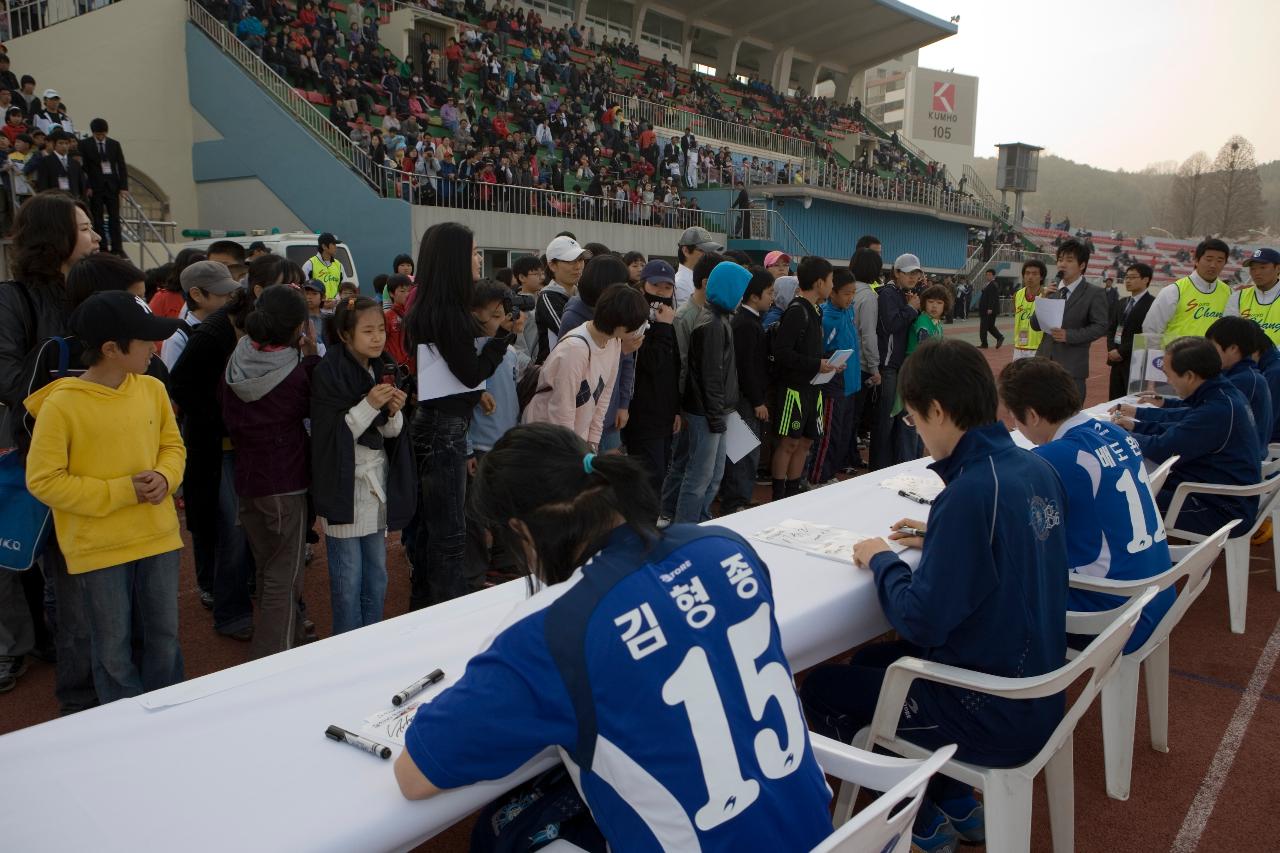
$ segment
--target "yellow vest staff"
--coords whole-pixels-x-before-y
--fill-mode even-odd
[[[1239,292],[1239,302],[1240,316],[1250,319],[1259,325],[1273,343],[1280,345],[1280,298],[1275,299],[1269,304],[1260,303],[1257,299],[1257,292],[1255,287],[1249,287]]]
[[[1172,286],[1178,288],[1178,302],[1174,313],[1164,331],[1161,344],[1164,348],[1174,339],[1185,336],[1202,337],[1215,320],[1223,316],[1231,294],[1231,288],[1220,280],[1216,281],[1214,293],[1205,294],[1198,290],[1187,276],[1176,281]]]
[[[1030,299],[1026,298],[1026,288],[1022,287],[1016,292],[1014,298],[1015,317],[1014,324],[1014,344],[1015,350],[1029,350],[1034,353],[1038,349],[1043,337],[1043,331],[1035,331],[1031,325],[1031,320],[1034,313],[1034,298]]]
[[[343,276],[344,271],[341,263],[336,257],[327,264],[319,253],[311,258],[311,270],[310,277],[324,284],[325,288],[325,298],[331,300],[336,298]]]

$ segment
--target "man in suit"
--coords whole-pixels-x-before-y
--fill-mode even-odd
[[[986,283],[979,298],[980,327],[979,332],[981,344],[979,348],[987,348],[988,332],[995,337],[997,350],[1003,343],[1004,337],[995,325],[999,313],[1000,301],[999,287],[994,270],[988,269],[986,273]]]
[[[1046,332],[1037,351],[1037,355],[1059,363],[1073,376],[1083,401],[1086,394],[1086,384],[1089,372],[1089,351],[1091,343],[1106,334],[1109,323],[1108,303],[1103,289],[1087,282],[1083,276],[1091,254],[1087,245],[1076,239],[1069,239],[1058,248],[1057,263],[1062,282],[1045,287],[1045,298],[1067,300],[1061,328],[1042,329],[1036,316],[1032,316],[1032,329]]]
[[[69,134],[61,130],[55,130],[50,136],[53,146],[53,153],[42,158],[37,166],[35,177],[37,191],[59,189],[69,193],[76,198],[83,196],[87,187],[85,176],[79,162],[69,156],[72,140]]]
[[[120,143],[108,137],[108,123],[103,118],[94,118],[90,125],[92,136],[80,141],[79,148],[88,182],[90,206],[95,230],[101,235],[100,250],[123,256],[120,211],[121,198],[128,195],[128,171]],[[109,236],[104,217],[104,210],[109,220]]]
[[[1134,263],[1127,268],[1123,282],[1129,295],[1119,302],[1112,316],[1107,333],[1107,360],[1110,365],[1109,399],[1116,399],[1127,394],[1134,335],[1140,332],[1147,313],[1154,298],[1148,291],[1154,271],[1148,264]]]

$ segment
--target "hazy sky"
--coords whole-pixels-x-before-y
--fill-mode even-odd
[[[1259,163],[1280,158],[1280,0],[1077,0],[1069,3],[1029,0],[905,0],[913,6],[945,20],[960,14],[958,34],[921,50],[920,65],[980,77],[975,154],[994,157],[996,143],[1019,141],[1044,146],[1046,152],[1097,167],[1135,171],[1155,162],[1184,159],[1198,149],[1212,157],[1229,136],[1237,132],[1253,142]]]

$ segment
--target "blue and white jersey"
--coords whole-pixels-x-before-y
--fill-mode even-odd
[[[1068,557],[1072,571],[1090,576],[1133,581],[1163,573],[1172,565],[1162,519],[1151,492],[1138,442],[1123,429],[1081,413],[1062,423],[1053,440],[1035,449],[1060,475],[1067,497],[1066,513]],[[1134,650],[1142,645],[1176,598],[1176,590],[1165,590],[1146,607],[1125,650]],[[1071,589],[1068,595],[1068,609],[1080,611],[1098,611],[1121,606],[1120,597]]]
[[[675,525],[649,546],[628,526],[616,528],[604,547],[567,581],[540,592],[518,607],[486,649],[471,660],[459,682],[419,710],[406,735],[406,746],[417,767],[438,787],[450,788],[505,776],[549,746],[557,746],[612,851],[807,851],[831,833],[830,791],[814,756],[777,627],[767,568],[745,539],[723,528]]]

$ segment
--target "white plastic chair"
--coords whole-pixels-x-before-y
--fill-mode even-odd
[[[1258,510],[1250,528],[1242,535],[1230,537],[1225,545],[1227,584],[1231,632],[1238,634],[1244,633],[1246,621],[1250,539],[1267,518],[1271,518],[1274,529],[1280,529],[1280,477],[1272,476],[1280,471],[1280,459],[1265,462],[1262,466],[1262,481],[1253,485],[1239,486],[1186,482],[1180,483],[1175,490],[1164,520],[1168,537],[1195,543],[1204,541],[1209,536],[1176,528],[1175,522],[1187,497],[1192,494],[1209,494],[1242,497],[1256,496],[1259,500]],[[1273,536],[1272,542],[1276,574],[1276,587],[1280,591],[1280,536]]]
[[[1145,679],[1152,748],[1160,752],[1168,752],[1168,694],[1170,635],[1188,609],[1208,585],[1211,567],[1224,547],[1229,533],[1239,522],[1233,521],[1197,545],[1172,547],[1177,561],[1170,569],[1158,575],[1140,580],[1122,581],[1071,574],[1069,580],[1072,588],[1129,597],[1140,594],[1152,585],[1164,591],[1185,578],[1185,583],[1167,612],[1141,647],[1123,656],[1115,671],[1102,687],[1101,705],[1107,793],[1112,799],[1127,800],[1130,792],[1140,670]],[[1114,617],[1112,612],[1067,612],[1067,633],[1090,635],[1105,627]],[[1076,650],[1068,649],[1068,658],[1079,654]]]
[[[1268,454],[1267,461],[1272,461],[1280,458],[1280,442],[1273,442],[1268,445]]]
[[[852,784],[883,792],[872,803],[835,829],[834,833],[813,849],[813,853],[863,853],[867,851],[907,853],[911,845],[911,828],[925,795],[926,786],[932,777],[954,755],[955,745],[944,746],[921,761],[872,753],[824,736],[811,733],[810,737],[818,763],[827,774]],[[893,811],[899,804],[905,802],[904,807]]]
[[[890,853],[907,853],[911,845],[911,827],[922,803],[928,782],[944,763],[951,759],[956,749],[954,745],[944,746],[921,761],[871,753],[815,733],[809,733],[816,759],[825,773],[850,783],[883,792],[870,804],[841,826],[815,848],[811,853]],[[581,853],[583,849],[561,838],[541,849],[550,853]]]
[[[901,658],[888,667],[871,725],[858,733],[853,741],[869,751],[881,747],[902,756],[922,758],[930,752],[897,736],[897,729],[911,683],[919,679],[1010,699],[1033,699],[1056,695],[1088,673],[1088,680],[1041,751],[1030,762],[1015,768],[989,768],[953,760],[947,762],[939,772],[984,791],[986,849],[992,853],[1027,853],[1030,849],[1033,779],[1045,770],[1054,852],[1070,853],[1074,846],[1074,802],[1073,737],[1076,724],[1120,661],[1124,647],[1144,607],[1158,592],[1153,586],[1112,614],[1114,620],[1073,660],[1046,675],[1024,678],[999,677],[914,658]],[[855,787],[842,784],[836,807],[837,820],[847,813],[858,793]]]
[[[1163,486],[1173,465],[1180,459],[1180,456],[1175,454],[1167,459],[1148,474],[1148,481],[1153,498],[1159,493]]]

